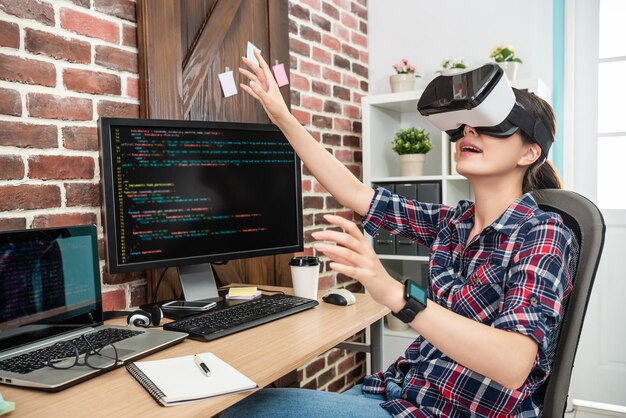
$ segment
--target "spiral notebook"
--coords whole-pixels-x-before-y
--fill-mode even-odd
[[[161,406],[170,406],[221,395],[249,390],[256,388],[257,384],[212,353],[203,353],[198,355],[212,372],[208,378],[195,363],[192,355],[160,360],[140,361],[127,364],[126,368]]]

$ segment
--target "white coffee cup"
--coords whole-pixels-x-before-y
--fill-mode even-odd
[[[318,296],[319,270],[319,258],[314,256],[300,256],[291,258],[289,265],[291,270],[292,282],[294,290],[294,294],[297,296],[316,300]]]

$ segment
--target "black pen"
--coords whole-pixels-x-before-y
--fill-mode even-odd
[[[207,365],[206,365],[198,355],[194,355],[194,363],[199,367],[202,372],[206,377],[210,377],[211,376],[211,372]]]

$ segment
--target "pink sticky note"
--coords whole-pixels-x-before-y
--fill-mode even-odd
[[[289,84],[289,82],[284,66],[284,64],[280,63],[282,64],[277,64],[272,67],[277,83],[279,87],[282,86]]]

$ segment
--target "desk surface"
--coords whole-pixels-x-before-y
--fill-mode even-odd
[[[370,325],[388,313],[388,309],[376,303],[369,295],[357,294],[357,303],[347,307],[332,305],[322,302],[315,308],[210,342],[200,342],[188,339],[177,345],[144,358],[152,360],[205,352],[212,352],[257,383],[261,388],[299,367]],[[161,407],[135,379],[122,367],[57,393],[49,393],[0,385],[0,391],[5,399],[16,403],[16,411],[10,417],[28,416],[65,417],[83,416],[96,417],[145,416],[153,417],[164,416],[212,416],[249,395],[252,391],[216,397],[173,407]],[[110,323],[125,323],[121,318]],[[291,289],[283,289],[290,293]]]

